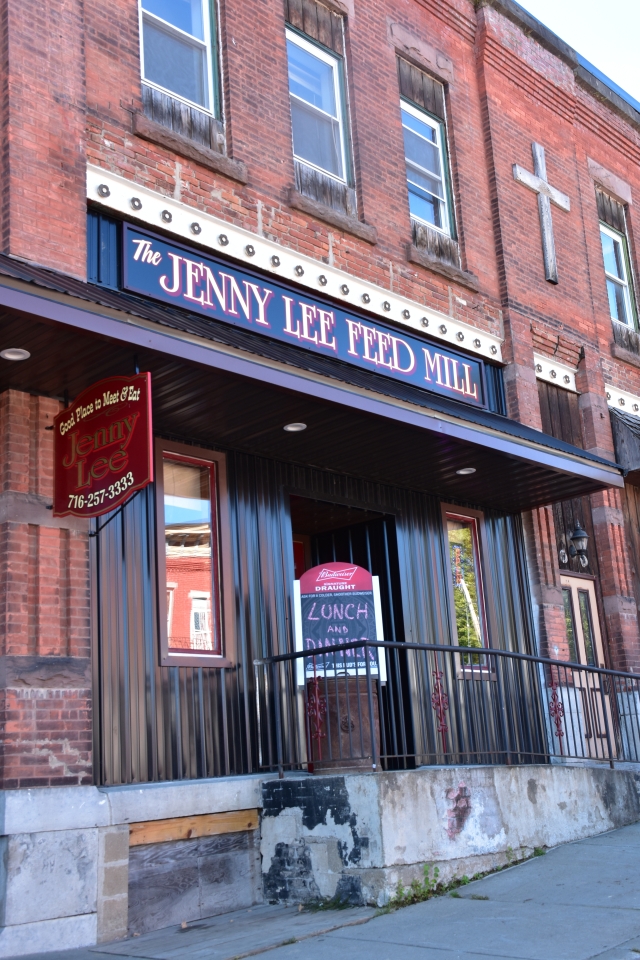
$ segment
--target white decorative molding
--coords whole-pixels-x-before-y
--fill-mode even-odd
[[[606,397],[608,405],[629,414],[640,416],[640,397],[619,389],[607,383],[606,388]]]
[[[87,198],[153,229],[160,229],[190,242],[282,279],[306,287],[319,295],[328,295],[350,306],[425,334],[435,339],[494,361],[502,362],[501,339],[491,334],[316,260],[297,253],[278,243],[151,190],[105,170],[89,165],[87,169]],[[222,244],[218,241],[222,235],[227,240]]]
[[[546,356],[534,353],[534,362],[536,377],[540,379],[572,392],[578,392],[576,386],[576,369],[568,365]]]

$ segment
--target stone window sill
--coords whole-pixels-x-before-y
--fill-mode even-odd
[[[377,243],[377,230],[372,226],[340,212],[320,202],[304,196],[292,187],[289,192],[288,202],[290,206],[335,227],[344,232],[349,233],[372,245]]]
[[[134,113],[132,126],[134,135],[153,143],[160,145],[175,153],[188,158],[209,169],[244,184],[248,181],[247,167],[243,162],[229,158],[210,149],[200,144],[195,143],[139,113]]]
[[[636,367],[640,368],[640,356],[625,348],[616,343],[611,343],[611,352],[612,356],[627,363]]]
[[[460,269],[450,264],[441,261],[416,247],[412,244],[407,244],[407,260],[412,263],[419,265],[427,269],[459,284],[475,292],[479,291],[479,282],[477,276],[469,272]]]

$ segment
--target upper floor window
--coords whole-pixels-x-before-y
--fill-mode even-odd
[[[607,290],[609,302],[611,319],[635,330],[636,324],[636,308],[634,296],[627,234],[625,208],[619,201],[596,185],[596,197]]]
[[[211,52],[212,42],[212,26],[209,0],[141,0],[140,18],[142,77],[146,83],[205,110],[213,112],[214,102],[213,77]]]
[[[443,146],[443,124],[433,119],[412,105],[402,102],[401,106],[410,212],[413,218],[450,235],[450,218],[448,208],[448,187],[446,181],[446,168]]]
[[[630,281],[628,250],[626,236],[601,223],[600,229],[606,281],[611,318],[630,327],[635,327],[635,314],[633,296]]]
[[[287,31],[287,49],[294,157],[343,182],[347,180],[346,172],[347,168],[345,138],[344,105],[341,58],[299,36],[291,31]]]

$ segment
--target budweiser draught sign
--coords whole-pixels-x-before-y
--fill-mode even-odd
[[[120,505],[135,491],[153,481],[151,398],[151,381],[149,372],[130,377],[116,376],[98,382],[78,396],[72,405],[60,413],[54,420],[54,516],[95,517],[107,513]]]
[[[384,640],[379,585],[379,579],[360,566],[337,562],[329,562],[306,571],[294,585],[294,598],[296,645],[298,651],[305,651],[309,656],[298,660],[298,681],[301,686],[305,677],[366,676],[368,662],[370,675],[386,681],[385,651],[363,645],[365,641],[378,642]],[[350,648],[339,650],[332,649],[345,644],[353,644]]]

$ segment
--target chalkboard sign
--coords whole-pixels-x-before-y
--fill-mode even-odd
[[[314,567],[306,572],[294,585],[296,640],[296,649],[314,654],[298,660],[298,684],[303,685],[306,679],[314,677],[314,661],[316,674],[319,678],[341,676],[366,676],[366,662],[368,657],[371,676],[386,681],[385,658],[382,650],[375,647],[362,647],[362,641],[384,641],[378,579],[363,568],[353,564],[334,562]],[[331,648],[352,641],[354,647],[332,652]]]

